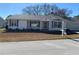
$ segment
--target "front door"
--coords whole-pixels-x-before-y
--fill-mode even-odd
[[[48,30],[49,28],[49,21],[43,21],[43,25],[42,25],[44,30]]]

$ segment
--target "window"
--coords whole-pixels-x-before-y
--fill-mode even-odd
[[[52,29],[54,26],[54,22],[52,20]]]
[[[52,28],[61,28],[62,26],[62,22],[56,21],[52,21]]]
[[[43,21],[43,27],[44,29],[48,29],[49,27],[49,21]]]
[[[61,28],[62,26],[62,22],[58,22],[58,28]]]
[[[58,28],[58,24],[57,23],[59,22],[54,22],[54,28]]]
[[[13,26],[18,26],[18,20],[10,20],[9,22],[10,24],[8,25]]]
[[[30,26],[33,27],[40,27],[40,22],[38,21],[30,21]]]

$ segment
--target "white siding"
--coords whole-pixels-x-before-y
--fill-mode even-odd
[[[17,29],[17,26],[10,26],[7,28],[12,29]]]
[[[79,30],[79,22],[73,22],[75,21],[71,22],[68,22],[67,24],[67,28],[71,30]]]
[[[52,30],[52,21],[49,21],[49,30]]]
[[[24,20],[21,21],[20,19],[18,26],[19,29],[27,29],[27,21],[22,21]]]

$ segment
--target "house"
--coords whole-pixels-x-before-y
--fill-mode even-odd
[[[0,28],[6,27],[5,26],[5,22],[3,18],[1,16],[0,19]]]
[[[73,20],[68,21],[66,27],[71,30],[74,31],[79,32],[79,18],[74,17],[74,18],[71,19]]]
[[[55,31],[53,30],[57,31],[61,31],[65,29],[66,29],[66,25],[68,20],[60,17],[59,16],[51,15],[44,15],[46,16],[42,15],[12,15],[6,18],[8,29],[12,29],[13,30],[17,29],[24,30],[22,29],[28,30],[26,29],[30,30],[29,29],[37,30],[50,31]]]

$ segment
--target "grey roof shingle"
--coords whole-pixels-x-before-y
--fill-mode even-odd
[[[52,15],[44,15],[46,16],[42,15],[13,15],[8,17],[5,19],[10,20],[10,19],[17,20],[15,19],[22,20],[38,20],[42,21],[44,20],[47,21],[45,20],[57,19],[64,19],[58,16]]]

